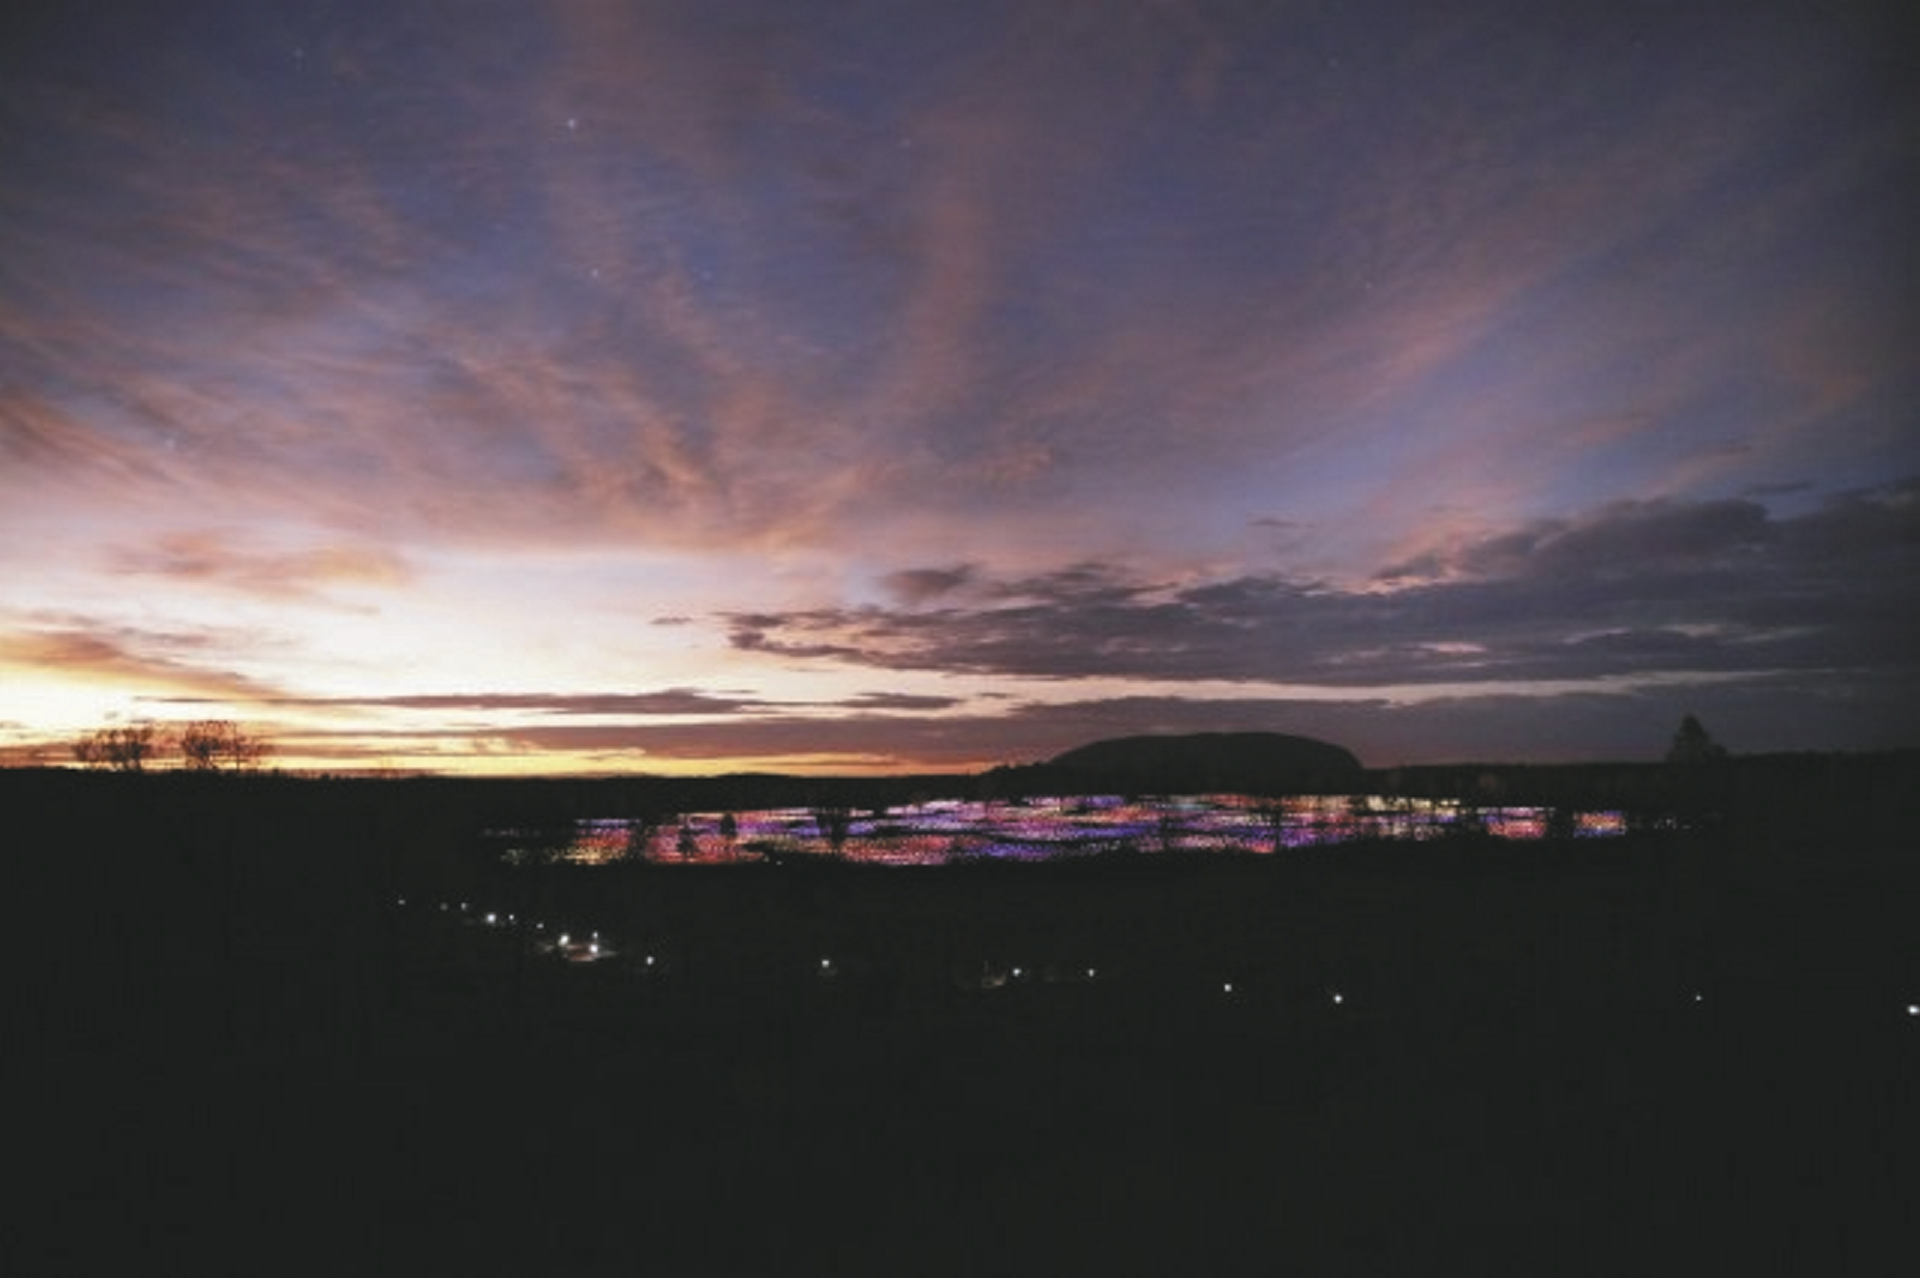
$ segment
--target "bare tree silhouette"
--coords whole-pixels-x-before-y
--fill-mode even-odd
[[[182,727],[177,741],[185,770],[200,772],[245,771],[257,767],[268,752],[267,743],[230,720],[201,720],[188,723]]]
[[[144,722],[98,729],[75,742],[73,748],[75,759],[85,766],[127,772],[142,772],[164,747],[165,741],[155,724]]]

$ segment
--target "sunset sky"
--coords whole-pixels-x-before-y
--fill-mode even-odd
[[[64,762],[77,732],[133,719],[237,718],[269,736],[284,767],[502,772],[969,770],[1131,732],[1272,729],[1335,740],[1369,763],[1658,757],[1689,711],[1735,752],[1920,745],[1919,106],[1891,4],[1214,3],[1182,0],[164,2],[67,2],[0,18],[0,762]]]

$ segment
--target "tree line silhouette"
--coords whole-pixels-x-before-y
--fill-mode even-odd
[[[144,772],[170,754],[176,754],[180,769],[194,772],[255,771],[270,754],[270,747],[263,737],[229,719],[208,719],[187,722],[172,730],[148,721],[99,728],[74,741],[72,750],[75,761],[89,768],[135,773]]]

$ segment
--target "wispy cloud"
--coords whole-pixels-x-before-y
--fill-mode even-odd
[[[244,675],[191,657],[212,645],[208,636],[145,632],[116,626],[100,629],[38,628],[0,631],[0,665],[42,677],[51,673],[75,682],[120,685],[148,695],[177,695],[235,703],[260,703],[273,699],[278,690]]]
[[[402,710],[495,712],[522,711],[558,717],[726,715],[767,708],[767,701],[681,688],[639,693],[467,693],[379,695],[359,697],[284,698],[281,705],[353,707]]]
[[[816,711],[869,712],[921,712],[943,710],[962,704],[962,698],[942,695],[889,692],[861,692],[841,700],[781,700],[684,688],[672,688],[649,692],[599,693],[492,692],[318,697],[279,697],[274,704],[287,707],[355,707],[370,710],[521,712],[552,718],[686,717],[717,718],[747,714],[769,715],[806,711],[808,721],[817,721]]]
[[[217,142],[169,126],[250,87],[253,61],[292,53],[245,22],[245,59],[181,50],[194,74],[150,101],[68,104],[98,142],[15,187],[19,285],[0,306],[0,335],[37,391],[14,393],[7,444],[34,472],[81,468],[102,489],[302,516],[323,527],[469,540],[847,547],[889,523],[907,531],[991,501],[1012,537],[1078,526],[1086,554],[1126,533],[1076,515],[1095,494],[1152,486],[1185,504],[1236,475],[1254,483],[1303,471],[1406,535],[1425,512],[1407,494],[1443,468],[1461,502],[1504,513],[1584,459],[1629,450],[1697,401],[1742,339],[1708,323],[1676,343],[1666,267],[1683,271],[1724,186],[1811,90],[1733,117],[1689,113],[1698,91],[1659,61],[1637,80],[1569,66],[1573,46],[1495,27],[1441,26],[1377,50],[1351,46],[1292,14],[1250,21],[1201,8],[1053,9],[982,24],[919,12],[859,33],[842,20],[710,22],[656,7],[579,2],[466,29],[432,62],[406,53],[426,15],[409,8],[395,26],[346,23],[279,67],[298,93]],[[1632,360],[1631,404],[1599,404],[1582,419],[1634,425],[1623,433],[1515,449],[1502,437],[1552,428],[1539,411]],[[1347,470],[1329,459],[1403,435],[1420,418],[1419,472]],[[1492,111],[1461,52],[1483,40],[1505,61],[1502,93],[1542,111]],[[1750,32],[1727,53],[1735,82],[1779,53]],[[849,59],[853,36],[886,42],[906,71]],[[1639,56],[1604,32],[1582,61]],[[104,262],[122,297],[109,317],[97,301]],[[1860,371],[1809,375],[1857,396]],[[1522,369],[1500,366],[1517,341],[1538,351]],[[73,257],[74,218],[88,230],[88,267]],[[1395,85],[1430,86],[1415,112]],[[1598,100],[1557,93],[1573,77]]]
[[[269,597],[314,597],[333,587],[397,588],[406,585],[413,575],[402,556],[380,547],[324,545],[295,550],[261,550],[234,544],[232,535],[216,531],[162,534],[152,546],[121,546],[109,556],[109,570],[124,575],[157,577],[184,583],[215,585]]]

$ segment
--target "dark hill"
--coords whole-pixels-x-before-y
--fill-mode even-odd
[[[1135,791],[1188,792],[1228,790],[1260,792],[1322,784],[1337,779],[1357,777],[1363,771],[1359,759],[1342,747],[1314,739],[1269,732],[1239,732],[1178,735],[1144,735],[1103,740],[1063,753],[1042,766],[1047,773],[1068,779]]]

